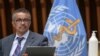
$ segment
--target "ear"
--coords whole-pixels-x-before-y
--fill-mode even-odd
[[[31,21],[30,20],[29,25],[31,25]]]
[[[12,26],[14,27],[15,26],[15,22],[13,20],[12,22]]]
[[[15,30],[15,26],[16,26],[14,21],[12,21],[13,32],[17,31]]]

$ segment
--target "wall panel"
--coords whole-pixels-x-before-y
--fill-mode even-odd
[[[11,17],[12,13],[14,10],[22,7],[28,9],[30,12],[32,16],[32,23],[30,29],[35,32],[37,32],[41,34],[42,34],[47,20],[48,16],[50,12],[51,7],[53,2],[53,0],[0,0],[0,37],[2,38],[8,35],[9,35],[14,32],[14,29],[12,28],[11,21],[12,20]],[[87,38],[88,40],[91,35],[92,30],[97,30],[97,36],[100,41],[100,0],[77,0],[78,6],[80,10],[80,12],[82,16],[86,30],[87,34]]]

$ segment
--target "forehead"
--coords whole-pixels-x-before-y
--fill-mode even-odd
[[[19,13],[15,13],[16,18],[29,18],[30,16],[30,14],[29,13],[17,12]]]

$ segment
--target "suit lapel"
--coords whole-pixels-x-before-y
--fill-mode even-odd
[[[31,46],[31,45],[34,41],[34,34],[33,36],[32,32],[30,32],[28,37],[24,46],[21,54],[23,54],[27,47],[27,46]]]
[[[11,50],[14,39],[15,36],[14,33],[8,41],[9,42],[7,46],[9,48],[6,48],[6,51],[9,56]]]

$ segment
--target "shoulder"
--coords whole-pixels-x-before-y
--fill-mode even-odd
[[[12,40],[15,36],[15,34],[10,34],[12,35],[7,36],[2,39],[2,42],[10,41],[11,38]]]
[[[46,37],[41,34],[36,33],[34,32],[30,32],[30,35],[34,37],[31,38],[34,38],[37,43],[38,41],[39,45],[40,46],[48,46],[48,41],[47,37]]]
[[[29,36],[30,35],[38,38],[47,38],[41,34],[34,32],[30,32]]]
[[[43,40],[48,38],[46,37],[41,34],[35,32],[31,32],[30,30],[29,36],[30,36],[38,40]]]
[[[1,45],[2,43],[0,38],[0,40],[0,51],[1,49]]]

